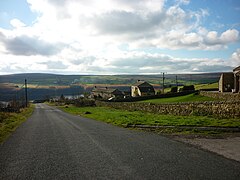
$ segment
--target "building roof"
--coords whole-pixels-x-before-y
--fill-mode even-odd
[[[151,92],[155,92],[155,91],[152,85],[144,81],[140,81],[136,82],[133,86],[137,86],[141,92],[146,92],[147,93]]]
[[[133,85],[133,86],[137,86],[140,87],[138,86],[147,87],[151,87],[153,86],[145,81],[141,81],[139,80],[134,84]]]
[[[116,94],[123,94],[120,90],[112,88],[106,88],[108,87],[104,88],[94,88],[92,91],[92,92],[99,93]]]
[[[139,90],[142,92],[149,92],[147,93],[151,92],[155,92],[154,88],[152,87],[141,87],[140,85]]]
[[[240,66],[239,66],[233,69],[234,74],[235,73],[239,74],[240,70]]]

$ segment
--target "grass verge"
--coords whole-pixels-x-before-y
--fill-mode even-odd
[[[197,102],[212,101],[216,101],[216,99],[209,97],[208,97],[194,94],[190,94],[188,95],[175,97],[165,98],[153,99],[141,101],[139,102],[144,103],[154,103],[158,104],[165,103],[169,103],[186,102]]]
[[[30,105],[30,107],[22,109],[20,113],[12,113],[0,112],[0,143],[1,143],[5,140],[6,140],[9,135],[16,130],[16,128],[28,118],[32,113],[34,109],[34,105]]]
[[[218,127],[240,127],[240,120],[236,119],[217,119],[212,117],[202,116],[184,116],[162,115],[149,113],[137,111],[132,112],[124,110],[115,109],[106,107],[78,107],[70,106],[66,108],[62,106],[61,109],[69,113],[93,119],[120,126],[135,125],[147,125],[170,126],[192,126],[201,127],[205,126],[207,127],[211,126]],[[169,131],[173,132],[174,130]],[[183,131],[186,132],[188,131]]]

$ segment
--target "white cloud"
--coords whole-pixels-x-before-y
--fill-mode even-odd
[[[178,0],[176,1],[178,5],[183,5],[181,4],[185,5],[188,5],[190,2],[190,0]]]
[[[240,49],[237,49],[236,52],[233,53],[231,57],[230,62],[231,65],[236,67],[239,66],[240,66]]]
[[[38,37],[30,37],[26,35],[14,37],[7,37],[0,33],[0,39],[5,48],[6,53],[8,53],[16,55],[26,55],[24,56],[39,55],[47,56],[51,55],[56,54],[60,51],[61,47],[60,49],[61,44],[51,44],[42,40],[38,39]]]
[[[108,52],[102,56],[88,56],[87,54],[83,54],[79,53],[78,57],[73,56],[68,59],[61,59],[61,54],[50,58],[46,57],[43,59],[39,56],[28,56],[30,57],[23,56],[19,56],[17,60],[14,55],[8,56],[9,55],[0,56],[1,59],[7,59],[0,67],[0,72],[4,73],[4,74],[12,72],[43,72],[60,73],[83,74],[153,74],[157,74],[161,72],[165,71],[169,73],[181,73],[196,72],[200,73],[205,72],[213,72],[228,71],[232,69],[239,63],[239,49],[230,57],[230,61],[226,61],[222,59],[217,58],[213,59],[205,58],[179,58],[171,56],[166,54],[156,53],[150,53],[135,51],[130,52],[126,51],[122,51],[113,57],[110,55],[114,52]],[[35,61],[31,61],[34,57]]]
[[[10,23],[13,27],[18,28],[26,26],[25,24],[18,19],[14,18],[16,19],[12,19],[10,22]]]
[[[226,31],[221,34],[220,39],[223,43],[227,43],[236,42],[238,39],[239,41],[239,32],[235,29],[230,29]]]
[[[202,27],[201,21],[209,15],[208,11],[204,9],[200,9],[196,11],[185,10],[182,6],[187,6],[190,0],[178,0],[174,6],[166,7],[163,0],[103,0],[99,1],[95,0],[40,0],[27,0],[32,11],[37,12],[39,16],[31,26],[27,26],[18,19],[14,19],[10,22],[15,29],[9,30],[0,28],[0,56],[2,56],[15,64],[6,63],[0,67],[2,72],[10,68],[14,72],[25,70],[52,71],[80,73],[92,73],[96,74],[113,73],[146,73],[150,72],[157,73],[162,70],[175,72],[198,71],[204,71],[208,65],[215,66],[220,62],[213,59],[200,59],[196,58],[188,59],[180,59],[159,53],[148,53],[148,48],[199,50],[217,50],[226,48],[230,43],[239,42],[239,31],[236,29],[227,29],[223,32],[212,31]],[[219,69],[226,67],[228,65],[222,64]],[[147,51],[139,53],[140,49],[144,49]],[[124,50],[121,49],[122,45],[126,47]],[[13,60],[15,56],[18,61]],[[234,54],[232,59],[236,59]]]
[[[33,26],[18,30],[14,29],[11,34],[26,35],[34,36],[47,42],[55,43],[60,42],[70,44],[77,42],[84,48],[88,49],[97,44],[98,48],[104,48],[108,43],[115,44],[127,43],[131,47],[153,46],[161,48],[178,49],[184,48],[193,49],[210,49],[223,48],[229,43],[236,42],[239,38],[239,32],[235,29],[226,30],[220,37],[211,37],[214,31],[210,31],[205,34],[198,33],[197,30],[201,28],[200,23],[201,19],[208,15],[208,11],[203,9],[196,11],[186,11],[181,8],[181,4],[185,5],[189,4],[189,0],[178,0],[175,6],[168,7],[164,7],[164,0],[134,0],[130,1],[126,0],[102,0],[101,2],[94,0],[84,0],[80,1],[74,0],[63,1],[49,0],[28,0],[32,10],[38,12],[40,15]],[[20,20],[15,19],[15,27],[21,24]]]

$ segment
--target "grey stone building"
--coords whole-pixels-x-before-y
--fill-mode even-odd
[[[238,92],[239,94],[240,90],[240,66],[236,67],[233,71],[234,77],[234,92]]]
[[[219,92],[232,92],[239,93],[240,91],[240,66],[233,69],[233,72],[226,73],[222,73],[219,80]]]
[[[155,91],[153,87],[153,86],[148,83],[147,82],[138,80],[138,82],[131,86],[131,95],[132,97],[143,96],[148,96],[155,95]]]
[[[102,88],[98,88],[95,86],[92,91],[91,93],[91,97],[99,99],[104,99],[106,100],[110,98],[120,99],[124,97],[124,93],[121,91],[120,90],[106,87],[104,88],[100,87]]]

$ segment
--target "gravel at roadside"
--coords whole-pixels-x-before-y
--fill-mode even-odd
[[[238,132],[237,134],[218,136],[205,136],[207,137],[201,136],[174,136],[173,138],[178,141],[193,145],[202,149],[204,149],[218,154],[230,159],[232,159],[240,162],[240,135]]]

